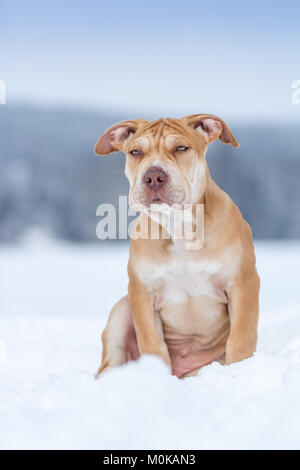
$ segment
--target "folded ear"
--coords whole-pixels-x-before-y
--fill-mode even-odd
[[[94,150],[97,155],[107,155],[113,152],[116,152],[123,149],[125,144],[136,132],[142,126],[148,122],[142,119],[138,119],[131,121],[123,121],[116,124],[107,130],[105,132],[99,139],[95,145]]]
[[[209,143],[219,138],[223,143],[228,144],[230,143],[233,147],[239,147],[239,143],[237,141],[234,137],[229,127],[222,119],[217,116],[208,114],[196,114],[198,115],[193,115],[183,118],[189,126],[193,128],[197,132],[203,135],[207,142]]]

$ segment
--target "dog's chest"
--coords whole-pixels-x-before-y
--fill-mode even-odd
[[[168,263],[162,264],[148,264],[150,263],[141,264],[138,269],[138,275],[150,293],[153,294],[156,310],[163,308],[166,303],[170,304],[179,304],[187,302],[189,298],[199,297],[214,298],[226,302],[226,297],[220,286],[219,280],[223,270],[221,262],[216,260],[196,260],[180,258],[172,258]]]

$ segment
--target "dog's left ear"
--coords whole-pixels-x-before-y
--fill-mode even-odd
[[[239,144],[233,135],[229,127],[222,119],[217,116],[208,114],[199,114],[188,116],[182,119],[188,126],[193,128],[197,132],[204,136],[207,143],[209,143],[219,138],[223,143],[228,144],[230,143],[233,147],[239,147]]]
[[[113,152],[122,151],[126,142],[133,136],[140,127],[147,123],[147,121],[140,119],[129,121],[123,121],[118,123],[114,125],[104,132],[95,145],[94,150],[97,155],[107,155]]]

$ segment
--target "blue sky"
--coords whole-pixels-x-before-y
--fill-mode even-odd
[[[172,1],[166,0],[146,2],[133,0],[108,2],[99,0],[74,1],[12,1],[0,0],[0,78],[7,83],[7,102],[22,101],[64,106],[68,105],[139,114],[179,115],[200,112],[218,113],[226,118],[256,120],[292,120],[300,118],[300,105],[291,105],[291,83],[300,77],[300,2],[296,1],[229,1]]]

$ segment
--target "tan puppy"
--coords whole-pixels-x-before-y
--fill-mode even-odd
[[[135,233],[145,233],[145,227],[159,228],[159,239],[136,237],[131,240],[128,269],[129,279],[128,295],[120,300],[113,308],[102,336],[103,346],[102,363],[97,374],[136,358],[145,353],[159,356],[179,378],[194,374],[203,366],[215,360],[228,364],[250,357],[255,352],[257,337],[259,279],[256,269],[251,230],[239,211],[228,195],[221,190],[211,178],[205,157],[208,144],[218,138],[235,147],[239,145],[226,123],[217,116],[200,114],[177,119],[161,119],[151,122],[140,119],[118,123],[104,133],[95,146],[96,155],[106,155],[120,150],[126,153],[126,174],[130,183],[130,205],[141,204],[145,209],[141,214],[135,228]],[[201,226],[204,230],[204,244],[197,249],[187,249],[187,239],[177,240],[171,227],[167,228],[147,210],[155,204],[159,210],[163,202],[169,206],[189,204],[193,207],[192,227]],[[200,221],[196,211],[197,204],[204,208],[204,216]]]

